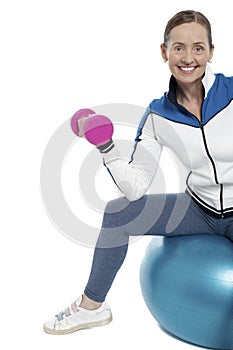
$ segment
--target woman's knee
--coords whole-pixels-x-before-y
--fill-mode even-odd
[[[145,196],[140,199],[136,201],[130,201],[125,197],[121,197],[113,200],[107,203],[104,214],[103,225],[103,227],[117,227],[125,225],[127,225],[138,217],[144,208],[145,206],[146,200],[146,196]]]
[[[110,201],[106,204],[105,213],[110,214],[114,214],[120,212],[126,208],[129,202],[126,197],[120,197],[115,199],[114,199]]]

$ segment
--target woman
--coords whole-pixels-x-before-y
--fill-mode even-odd
[[[233,124],[233,79],[220,74],[213,74],[208,65],[212,58],[214,50],[209,20],[202,14],[194,11],[181,11],[168,21],[164,35],[164,41],[161,47],[162,59],[168,63],[172,75],[170,80],[169,91],[160,99],[153,100],[146,111],[139,126],[135,145],[130,162],[126,162],[120,155],[112,140],[103,146],[98,147],[103,156],[104,162],[115,182],[125,196],[109,203],[105,210],[101,232],[95,250],[91,272],[83,296],[51,320],[45,323],[44,329],[47,333],[58,334],[70,333],[80,329],[103,325],[111,322],[111,311],[105,300],[107,294],[117,273],[123,262],[127,252],[129,235],[164,235],[169,236],[193,234],[217,234],[226,236],[233,241],[233,140],[232,136]],[[170,147],[189,171],[186,192],[177,194],[163,194],[145,195],[155,174],[163,146]]]

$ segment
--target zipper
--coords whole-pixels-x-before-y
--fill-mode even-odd
[[[177,103],[177,105],[176,106],[183,112],[194,118],[198,121],[202,134],[204,144],[207,155],[212,165],[214,173],[214,176],[216,184],[220,186],[220,192],[219,199],[220,203],[221,217],[224,218],[223,199],[223,184],[220,184],[218,180],[217,171],[214,161],[209,151],[205,135],[203,123],[202,125],[202,116],[203,104],[204,100],[202,101],[201,110],[201,120],[195,115],[187,110],[185,107]]]
[[[218,184],[219,186],[219,182],[218,180],[216,167],[213,159],[211,156],[209,151],[208,148],[206,139],[203,125],[200,122],[200,126],[202,134],[204,144],[207,155],[210,160],[211,163],[213,168],[215,181],[217,185]]]
[[[223,205],[223,184],[220,184],[220,198],[221,212],[221,217],[224,218]]]
[[[220,194],[219,199],[220,203],[221,217],[224,218],[223,207],[223,184],[219,183],[218,177],[217,174],[217,170],[213,159],[209,151],[205,135],[203,124],[199,121],[200,123],[200,127],[202,134],[204,144],[207,155],[211,163],[213,168],[215,181],[220,187]]]
[[[201,120],[199,121],[202,134],[204,144],[207,155],[210,160],[211,163],[213,168],[215,181],[220,187],[220,191],[219,195],[220,205],[221,217],[224,218],[223,205],[223,184],[220,184],[218,178],[217,174],[217,170],[213,159],[209,151],[205,135],[204,127],[202,123],[202,118],[203,104],[204,100],[202,101],[201,110]]]

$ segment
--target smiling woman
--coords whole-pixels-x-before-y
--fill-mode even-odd
[[[130,237],[143,235],[178,236],[203,234],[224,236],[233,242],[233,140],[232,136],[233,122],[233,77],[213,73],[207,63],[212,57],[214,50],[209,22],[204,15],[194,11],[181,11],[169,21],[164,33],[164,41],[160,47],[163,59],[168,62],[171,74],[169,89],[162,97],[152,100],[140,121],[130,159],[125,159],[112,138],[97,148],[102,156],[104,164],[118,188],[124,196],[110,201],[105,208],[101,230],[96,245],[90,275],[82,297],[44,324],[44,329],[47,333],[58,334],[70,333],[80,329],[107,324],[112,320],[111,311],[105,300],[117,273],[126,257]],[[157,172],[162,150],[167,148],[172,151],[187,170],[188,174],[186,182],[187,186],[185,193],[153,193],[146,195]],[[215,141],[224,138],[224,142],[219,143]],[[90,116],[85,116],[84,124]]]
[[[181,24],[172,29],[170,33],[166,42],[161,45],[162,55],[165,61],[169,61],[169,66],[172,71],[175,75],[177,72],[175,68],[190,68],[194,69],[196,68],[200,68],[199,73],[199,77],[203,75],[205,70],[206,63],[212,58],[214,48],[212,43],[210,47],[208,40],[208,34],[206,28],[199,24],[195,22]]]
[[[210,62],[212,58],[214,50],[214,46],[212,42],[211,26],[207,18],[199,12],[188,11],[182,15],[179,13],[172,18],[168,23],[164,35],[164,42],[161,46],[161,50],[162,56],[165,62],[168,61],[170,70],[177,83],[177,102],[185,107],[201,121],[201,107],[204,95],[204,91],[201,82],[201,80],[205,73],[207,62]]]

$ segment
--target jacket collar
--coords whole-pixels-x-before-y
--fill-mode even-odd
[[[213,85],[216,77],[214,73],[212,71],[209,65],[207,63],[207,65],[204,77],[203,76],[202,83],[204,88],[205,94],[204,98],[206,98],[208,93],[210,89]]]

